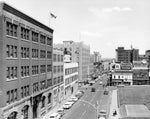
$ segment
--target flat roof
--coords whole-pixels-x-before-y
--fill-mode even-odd
[[[135,118],[138,119],[136,118],[142,119],[147,118],[145,119],[150,119],[150,111],[145,105],[141,104],[134,105],[130,104],[125,104],[127,105],[122,105],[120,108],[120,114],[122,115],[120,115],[122,119],[125,118]]]

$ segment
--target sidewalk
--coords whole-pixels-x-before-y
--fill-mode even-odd
[[[117,102],[118,104],[117,99],[117,90],[113,90],[112,92],[111,101],[110,108],[109,119],[119,119],[120,116],[119,113],[118,105]],[[117,115],[113,116],[113,113],[115,109],[117,113]]]

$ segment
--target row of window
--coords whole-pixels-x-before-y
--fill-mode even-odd
[[[13,45],[6,45],[6,53],[7,57],[17,58],[17,46]]]
[[[75,75],[71,77],[65,79],[65,85],[67,85],[78,79],[78,75]]]
[[[46,38],[47,38],[47,45],[52,46],[52,38],[48,37],[47,37],[46,36],[34,31],[32,31],[31,38],[32,36],[32,41],[35,42],[39,42],[39,38],[40,39],[40,43],[45,44],[46,44]],[[11,23],[7,21],[6,24],[6,34],[10,36],[17,37],[18,37],[18,25]],[[29,40],[30,38],[30,30],[27,28],[21,26],[21,29],[20,36],[22,39]]]
[[[7,79],[14,79],[18,77],[18,73],[17,70],[18,72],[17,66],[13,66],[11,67],[7,67],[6,72],[7,73],[6,76]],[[30,71],[29,66],[21,66],[21,77],[25,77],[30,75],[29,72]],[[33,65],[32,68],[32,75],[34,75],[38,74],[39,71],[37,70],[39,70],[38,67],[39,69],[38,65]],[[40,73],[45,73],[46,71],[46,65],[40,65]],[[47,66],[47,72],[51,72],[52,70],[52,65],[50,64],[48,65]]]
[[[13,102],[17,100],[18,96],[17,98],[17,89],[12,89],[14,90],[7,91],[7,104],[13,103]]]
[[[53,81],[54,81],[53,84],[54,85],[58,84],[62,82],[63,82],[63,76],[59,76],[61,77],[54,78]]]
[[[54,69],[53,73],[58,73],[63,72],[63,65],[59,66],[54,66]]]
[[[78,67],[72,67],[74,68],[69,68],[65,69],[65,75],[68,75],[73,73],[78,72]]]
[[[17,89],[12,89],[14,90],[7,91],[7,104],[13,103],[13,102],[17,101],[18,96],[17,92],[18,94]],[[22,86],[21,89],[21,98],[23,98],[29,96],[30,95],[29,91],[30,93],[29,89],[29,85],[25,85],[27,86]],[[39,90],[38,87],[38,82],[37,82],[33,84],[33,92],[37,92]],[[46,81],[41,81],[41,90],[45,89],[46,85]],[[48,97],[48,103],[51,103],[51,94],[48,95],[49,99]]]
[[[58,53],[58,55],[54,54],[53,57],[53,61],[56,62],[63,62],[63,55],[59,55]]]
[[[21,98],[23,98],[29,96],[29,85],[28,85],[21,87]]]
[[[16,58],[19,56],[17,55],[18,53],[17,49],[18,51],[17,46],[13,45],[6,45],[6,56],[10,58]],[[21,58],[29,58],[30,51],[28,47],[21,47]],[[38,54],[39,50],[37,49],[32,49],[32,58],[38,58],[39,57]],[[46,50],[40,50],[40,58],[46,58]],[[47,51],[47,58],[50,59],[52,58],[52,52],[51,51]]]

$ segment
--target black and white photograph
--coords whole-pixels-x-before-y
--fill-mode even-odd
[[[150,0],[0,0],[0,119],[150,119]]]

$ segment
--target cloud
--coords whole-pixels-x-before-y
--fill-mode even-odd
[[[106,13],[115,12],[121,12],[132,11],[132,9],[128,7],[121,8],[116,6],[117,7],[107,8],[102,8],[102,12]]]

